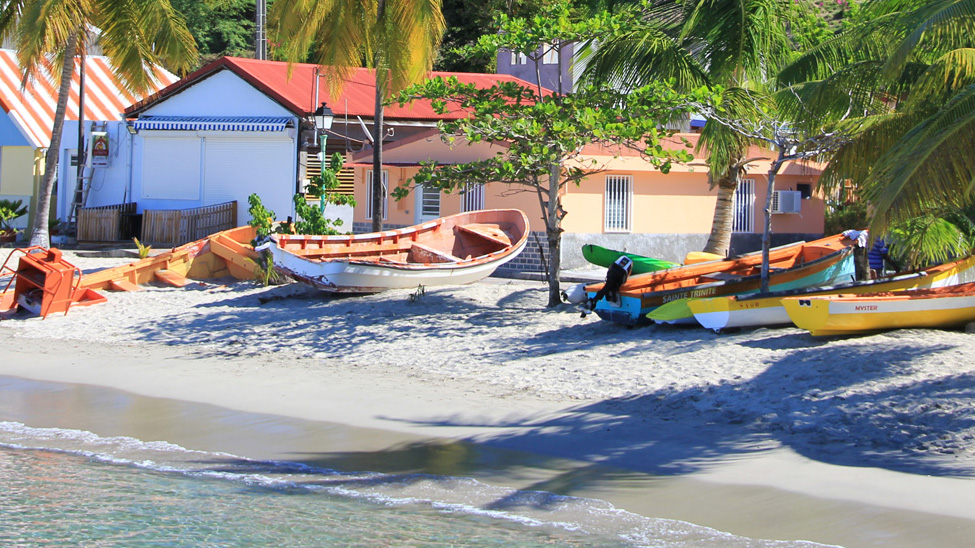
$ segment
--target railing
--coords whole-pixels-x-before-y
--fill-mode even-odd
[[[217,232],[237,227],[237,202],[233,201],[214,205],[196,208],[179,210],[143,210],[141,241],[152,244],[176,246],[203,238]]]
[[[116,242],[122,239],[122,225],[121,220],[123,215],[134,215],[136,211],[136,203],[127,203],[107,206],[79,208],[77,212],[77,241],[82,242]]]

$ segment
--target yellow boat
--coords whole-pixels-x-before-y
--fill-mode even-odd
[[[948,328],[961,326],[975,321],[975,283],[968,283],[953,286],[858,295],[846,294],[783,298],[782,302],[792,321],[799,327],[808,330],[813,336],[843,335],[864,333],[903,328]]]
[[[971,282],[975,282],[975,255],[959,260],[929,268],[923,271],[873,280],[855,282],[827,287],[813,287],[761,294],[689,299],[684,304],[693,314],[698,323],[704,327],[718,331],[726,329],[745,327],[768,327],[789,325],[793,323],[782,304],[783,298],[838,294],[864,294],[913,289],[936,288]]]

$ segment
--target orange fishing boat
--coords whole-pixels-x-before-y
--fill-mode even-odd
[[[649,322],[648,313],[669,302],[697,298],[756,293],[760,290],[762,253],[757,252],[730,259],[709,261],[630,277],[619,289],[615,299],[601,298],[595,304],[594,310],[602,319],[628,325]],[[771,249],[769,255],[770,274],[769,289],[773,291],[847,282],[856,279],[852,252],[857,242],[840,234],[811,242],[802,242]],[[667,318],[670,322],[693,321],[693,315],[689,309],[679,317]],[[586,292],[592,299],[603,287],[603,283],[586,286]]]
[[[348,293],[374,293],[390,289],[471,283],[485,278],[524,249],[529,232],[528,218],[522,211],[511,209],[473,211],[445,217],[414,226],[375,233],[352,235],[271,235],[272,241],[258,247],[257,251],[270,250],[277,270],[300,282],[326,291]]]

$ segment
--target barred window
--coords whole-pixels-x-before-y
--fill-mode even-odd
[[[433,187],[428,187],[420,185],[417,190],[417,199],[419,203],[417,207],[420,215],[420,220],[428,220],[435,219],[440,217],[441,201],[440,189]]]
[[[365,210],[366,214],[366,219],[373,219],[373,170],[367,170],[367,198]],[[381,191],[383,196],[382,201],[382,219],[386,220],[388,216],[388,191],[389,173],[385,169],[382,173],[382,187]]]
[[[475,211],[484,209],[485,205],[485,192],[484,185],[479,183],[470,183],[465,186],[462,197],[462,204],[463,212]]]
[[[626,175],[606,175],[606,187],[604,199],[605,206],[604,217],[604,232],[631,232],[632,225],[633,177]]]
[[[741,179],[734,193],[732,206],[733,214],[733,232],[744,232],[749,233],[754,231],[755,182],[754,179]]]

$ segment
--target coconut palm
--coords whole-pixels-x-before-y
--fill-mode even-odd
[[[792,3],[773,0],[698,0],[682,3],[654,0],[651,4],[640,5],[644,15],[643,24],[599,43],[598,49],[583,53],[582,59],[587,65],[587,77],[620,85],[640,85],[659,79],[671,79],[677,88],[686,91],[702,85],[719,85],[726,88],[724,109],[736,118],[748,117],[748,102],[741,99],[755,93],[755,87],[766,81],[780,59],[785,59],[792,55],[793,47],[786,30],[794,8]],[[750,142],[724,125],[707,121],[697,148],[708,150],[709,184],[718,188],[718,197],[709,238],[704,251],[725,254],[729,251],[733,216],[733,196],[749,159],[745,155]]]
[[[975,143],[975,20],[975,0],[937,0],[929,2],[904,2],[897,0],[875,0],[866,4],[867,20],[804,55],[780,72],[780,82],[793,85],[808,105],[834,117],[844,111],[858,114],[848,122],[862,127],[860,135],[833,156],[820,184],[830,190],[851,179],[873,207],[871,227],[879,234],[897,227],[896,232],[924,217],[944,218],[943,211],[963,209],[975,200],[975,160],[970,153]]]
[[[183,20],[166,0],[12,0],[0,4],[0,40],[12,38],[17,48],[18,61],[24,72],[24,83],[36,77],[41,67],[51,68],[51,74],[60,73],[59,92],[50,145],[45,156],[45,170],[31,232],[31,245],[49,246],[48,226],[51,199],[59,156],[61,136],[76,56],[82,55],[96,40],[112,64],[116,77],[132,92],[143,93],[154,85],[156,67],[164,65],[175,71],[186,71],[197,59],[196,45]]]
[[[393,94],[423,80],[433,64],[445,27],[440,0],[296,0],[274,3],[268,18],[282,44],[280,51],[289,62],[303,61],[310,57],[314,62],[323,66],[333,95],[338,93],[357,67],[375,68],[376,88],[373,134],[373,189],[383,189],[382,166],[382,141],[385,134],[383,122],[383,104]],[[382,192],[374,191],[372,201],[373,231],[382,231]]]

